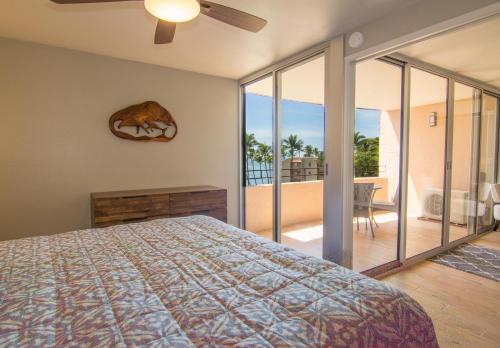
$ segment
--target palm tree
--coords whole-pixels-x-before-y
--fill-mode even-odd
[[[270,152],[265,158],[266,167],[268,163],[269,164],[268,173],[268,177],[267,175],[268,180],[268,184],[271,184],[273,176],[272,169],[273,155],[271,150]],[[270,147],[269,147],[270,149],[272,148]]]
[[[264,143],[259,143],[257,149],[256,155],[259,159],[259,163],[263,162],[264,163],[264,167],[266,174],[266,178],[269,184],[270,178],[268,164],[273,162],[272,161],[272,147]]]
[[[358,131],[356,131],[354,135],[354,147],[355,151],[366,141],[366,137]]]
[[[255,179],[262,179],[262,167],[263,159],[258,149],[259,148],[257,148],[254,153],[254,161],[259,164],[259,176]],[[258,145],[260,145],[259,143]],[[255,178],[255,175],[254,176]]]
[[[311,145],[306,145],[304,149],[304,156],[307,157],[312,157],[314,155],[315,151],[314,152],[315,148]]]
[[[300,157],[300,153],[303,149],[303,141],[300,139],[298,139],[298,135],[294,134],[290,134],[288,138],[283,141],[285,148],[288,152],[292,160],[293,160],[295,153],[297,152]]]
[[[257,144],[257,140],[256,142],[255,136],[253,133],[245,134],[245,139],[246,147],[248,148],[252,148],[256,146]]]
[[[258,143],[255,138],[255,135],[252,133],[248,134],[245,134],[246,159],[246,168],[247,180],[247,184],[250,184],[250,176],[249,178],[250,169],[249,171],[250,165],[249,167],[250,161],[256,160],[255,159],[255,147]]]
[[[284,141],[282,138],[281,143],[280,149],[281,153],[281,156],[282,160],[286,159],[287,155],[287,150],[284,143]]]
[[[319,151],[318,149],[317,157],[317,161],[318,167],[323,167],[324,159],[324,151]]]

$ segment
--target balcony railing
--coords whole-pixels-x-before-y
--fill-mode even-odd
[[[324,172],[323,168],[313,167],[301,167],[297,168],[281,168],[281,182],[301,182],[317,180],[323,180],[324,176]],[[245,175],[246,186],[253,186],[273,183],[273,173],[272,168],[256,168],[252,169],[248,169],[245,171],[246,177]]]
[[[300,182],[316,180],[324,180],[324,172],[323,168],[312,167],[312,168],[305,167],[303,168],[281,168],[282,173],[281,178],[282,182]],[[273,173],[272,168],[254,168],[252,169],[247,169],[245,178],[246,186],[252,186],[266,184],[273,184]],[[355,177],[359,178],[366,177],[372,177],[372,175],[366,175],[365,172],[355,170]],[[372,168],[380,174],[375,176],[381,176],[386,171],[384,166],[377,166],[377,167]]]

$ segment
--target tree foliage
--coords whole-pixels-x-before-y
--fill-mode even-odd
[[[379,137],[371,138],[367,138],[363,135],[358,132],[355,132],[354,139],[354,171],[355,177],[375,177],[379,175]]]
[[[247,171],[251,169],[255,170],[251,164],[252,163],[259,166],[258,172],[268,174],[260,175],[256,177],[247,177],[248,182],[255,179],[266,178],[268,183],[271,183],[271,175],[273,159],[273,155],[272,146],[265,143],[262,143],[256,140],[255,135],[251,133],[246,133],[245,137],[246,163]],[[281,140],[281,148],[280,148],[282,160],[301,157],[302,152],[306,158],[308,157],[316,158],[318,168],[322,168],[324,161],[324,152],[311,145],[304,145],[304,141],[299,138],[297,134],[291,134],[286,138]]]
[[[290,134],[289,137],[283,140],[283,144],[285,149],[285,153],[289,155],[289,157],[293,159],[296,153],[299,158],[300,154],[303,150],[304,146],[303,140],[299,139],[297,134]]]
[[[369,138],[358,132],[355,132],[353,146],[354,144],[354,171],[355,177],[375,177],[379,175],[379,137]],[[273,157],[272,146],[257,141],[254,134],[245,134],[246,160],[247,168],[250,168],[250,162],[252,161],[258,164],[262,173],[263,169],[268,174],[272,169]],[[324,163],[324,152],[311,145],[304,145],[303,140],[299,138],[297,134],[291,134],[281,141],[281,156],[283,160],[288,158],[301,157],[302,152],[305,157],[315,157],[317,162],[318,168],[322,168]]]

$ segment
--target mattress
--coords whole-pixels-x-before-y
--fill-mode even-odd
[[[59,347],[129,347],[136,346],[167,347],[226,346],[249,347],[438,347],[432,321],[419,305],[407,295],[389,286],[332,263],[309,256],[208,217],[194,216],[155,221],[0,242],[0,346]]]

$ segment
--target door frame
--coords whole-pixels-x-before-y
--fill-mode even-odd
[[[402,106],[402,125],[401,140],[402,146],[400,164],[400,209],[398,239],[398,260],[389,262],[361,272],[373,276],[389,272],[392,270],[419,262],[479,237],[482,232],[478,230],[474,223],[474,233],[453,241],[449,240],[450,223],[451,195],[453,128],[455,93],[454,87],[457,82],[481,91],[481,100],[479,104],[479,112],[482,117],[482,95],[486,94],[497,98],[500,107],[500,89],[483,82],[475,80],[439,67],[401,54],[393,53],[382,57],[362,59],[351,64],[356,64],[365,60],[382,58],[401,62],[404,66],[402,93],[403,97]],[[417,255],[406,257],[407,200],[408,195],[409,135],[410,93],[411,71],[412,67],[446,79],[447,83],[445,148],[443,183],[443,193],[444,207],[442,225],[441,245]],[[480,116],[478,137],[472,140],[478,142],[477,153],[473,155],[474,169],[479,171],[480,156],[479,152],[480,146],[481,117]],[[498,178],[499,172],[499,157],[500,131],[497,131],[495,142],[496,143],[495,170],[494,176]],[[475,183],[476,210],[478,197],[477,186],[478,176],[476,172]],[[497,126],[500,122],[500,110],[497,110]],[[492,229],[493,225],[484,230],[488,231]],[[354,257],[352,248],[349,253]],[[474,218],[475,223],[478,218]]]
[[[245,177],[246,171],[245,164],[246,154],[244,153],[245,145],[246,118],[245,111],[245,95],[244,91],[246,86],[262,79],[271,77],[273,93],[272,97],[272,136],[273,158],[272,170],[273,176],[272,184],[273,198],[272,206],[273,226],[272,231],[273,241],[281,243],[281,174],[282,176],[281,163],[281,108],[282,74],[292,69],[300,66],[316,59],[322,56],[326,58],[328,44],[325,43],[306,51],[301,54],[269,67],[240,80],[239,93],[240,103],[240,139],[239,160],[240,172],[239,176],[240,196],[240,227],[245,229],[246,225],[245,216],[246,216]]]
[[[457,29],[474,22],[485,19],[497,13],[500,8],[498,5],[491,5],[443,21],[366,48],[348,55],[345,54],[344,35],[339,36],[329,41],[320,44],[241,79],[240,84],[253,80],[259,76],[271,72],[280,66],[289,64],[320,50],[326,50],[326,74],[325,107],[326,111],[325,120],[325,160],[326,168],[324,198],[324,236],[325,240],[323,254],[325,258],[350,268],[352,264],[352,191],[348,188],[352,186],[353,175],[352,170],[352,145],[353,129],[352,125],[354,113],[355,72],[354,67],[355,63],[367,59],[379,58],[410,44],[423,40],[446,31]],[[240,205],[239,218],[240,227],[244,226],[244,188],[242,184],[242,141],[241,137],[242,121],[242,94],[240,89],[239,100],[239,134],[240,138],[238,151],[239,185],[240,189],[239,196]],[[404,259],[405,244],[400,242],[399,251],[406,263],[400,267],[406,267],[430,255],[422,255],[417,259]],[[478,236],[470,236],[463,241],[472,240]],[[328,127],[333,124],[336,128]],[[400,237],[404,237],[403,230]],[[401,195],[401,199],[406,198]],[[454,246],[454,241],[450,246]]]

